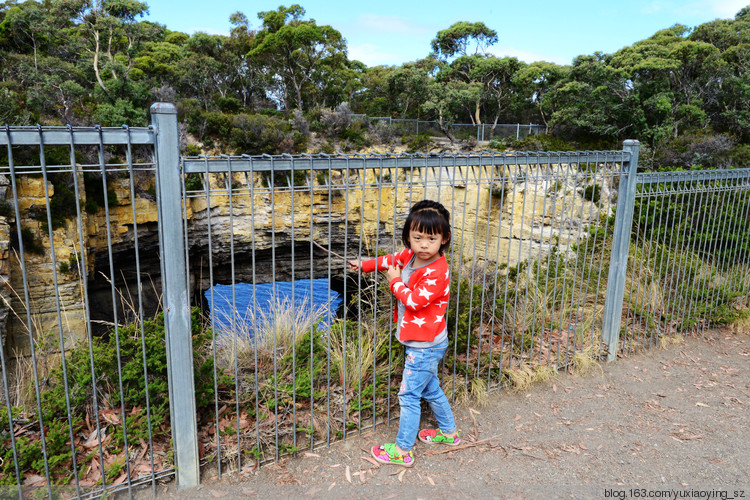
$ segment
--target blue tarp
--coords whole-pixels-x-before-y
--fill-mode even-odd
[[[292,288],[294,288],[294,304],[298,307],[304,307],[308,310],[318,311],[328,305],[328,313],[322,316],[318,329],[326,329],[333,320],[339,307],[343,303],[343,299],[339,293],[331,289],[327,279],[322,278],[313,280],[307,279],[275,283],[275,301],[274,299],[274,283],[255,284],[243,283],[235,284],[234,302],[236,306],[237,315],[234,319],[235,323],[243,325],[240,331],[250,331],[253,323],[252,316],[258,317],[261,310],[266,317],[274,308],[269,306],[275,302],[281,304],[292,304]],[[213,287],[213,305],[211,295],[211,289],[206,290],[204,294],[208,303],[212,309],[213,326],[217,334],[226,333],[231,331],[233,303],[232,292],[232,285],[224,285],[218,284]],[[253,307],[253,291],[255,295],[255,307]]]

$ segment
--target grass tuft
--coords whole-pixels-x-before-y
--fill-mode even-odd
[[[600,363],[595,358],[593,354],[593,346],[588,346],[581,351],[576,352],[571,359],[572,363],[572,367],[571,370],[573,374],[582,376],[588,374],[592,371],[597,370],[603,375],[603,369]]]

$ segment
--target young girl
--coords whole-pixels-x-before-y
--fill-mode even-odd
[[[393,318],[397,325],[396,337],[405,347],[405,365],[399,393],[400,421],[396,442],[373,447],[371,453],[377,462],[411,467],[414,462],[413,446],[417,437],[423,442],[457,445],[460,440],[449,403],[439,384],[437,368],[448,347],[447,327],[445,317],[448,303],[450,283],[448,265],[443,252],[451,240],[450,215],[443,205],[434,201],[424,200],[415,204],[410,211],[402,231],[402,240],[406,248],[399,253],[361,262],[355,260],[349,261],[350,268],[370,272],[377,270],[385,271],[391,290],[399,303]],[[420,402],[423,397],[429,403],[439,427],[419,431],[421,412]]]

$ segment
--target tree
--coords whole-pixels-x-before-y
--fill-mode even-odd
[[[388,114],[400,115],[404,118],[411,117],[419,118],[421,107],[427,100],[430,92],[430,86],[433,79],[432,75],[440,64],[433,56],[414,62],[408,62],[390,72],[386,79],[386,93],[389,103]]]
[[[135,42],[148,36],[146,27],[154,27],[154,24],[138,25],[135,21],[136,17],[141,17],[148,12],[148,4],[135,0],[55,0],[58,12],[66,14],[77,22],[80,27],[79,33],[88,37],[87,49],[92,55],[92,66],[98,86],[106,93],[107,89],[102,73],[107,70],[114,81],[131,68],[133,63],[132,52]],[[128,60],[124,68],[115,57],[119,52]],[[106,67],[102,60],[106,56]]]
[[[626,75],[609,64],[609,56],[599,53],[589,56],[579,56],[574,60],[568,79],[561,80],[557,85],[547,91],[544,98],[546,105],[555,108],[549,124],[554,128],[566,130],[585,136],[600,138],[621,138],[624,133],[637,135],[643,126],[642,111],[636,106],[635,95]]]
[[[498,41],[497,33],[481,22],[469,23],[471,22],[457,22],[447,29],[439,31],[431,43],[432,49],[435,54],[445,59],[459,55],[465,56],[470,55],[469,47],[474,43],[474,49],[473,54],[484,53],[485,49],[494,44]]]
[[[296,108],[304,111],[303,88],[312,79],[319,62],[340,53],[346,54],[345,40],[338,31],[327,25],[320,26],[313,20],[301,20],[306,11],[300,6],[295,4],[290,7],[281,6],[275,11],[262,12],[257,15],[263,21],[263,29],[257,33],[247,57],[256,58],[262,61],[269,72],[279,79],[281,93],[279,97],[282,106],[286,109]]]
[[[556,109],[556,102],[548,98],[549,92],[567,79],[571,69],[567,66],[561,66],[544,61],[532,63],[518,70],[515,76],[515,83],[517,88],[527,102],[533,104],[541,117],[545,125],[549,127],[549,119]]]
[[[49,42],[52,34],[55,30],[55,23],[48,6],[34,0],[27,1],[10,7],[0,23],[0,46],[8,43],[21,52],[25,52],[26,48],[30,47],[33,53],[34,67],[37,72],[39,53]]]

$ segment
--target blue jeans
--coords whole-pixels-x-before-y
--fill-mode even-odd
[[[438,364],[443,357],[448,347],[448,339],[436,345],[428,348],[414,348],[406,347],[405,356],[406,360],[399,393],[400,413],[399,430],[396,439],[396,444],[404,451],[411,450],[415,442],[419,429],[421,413],[420,401],[423,397],[429,403],[440,429],[446,433],[451,433],[456,431],[455,421],[448,401],[440,386],[437,372]]]

